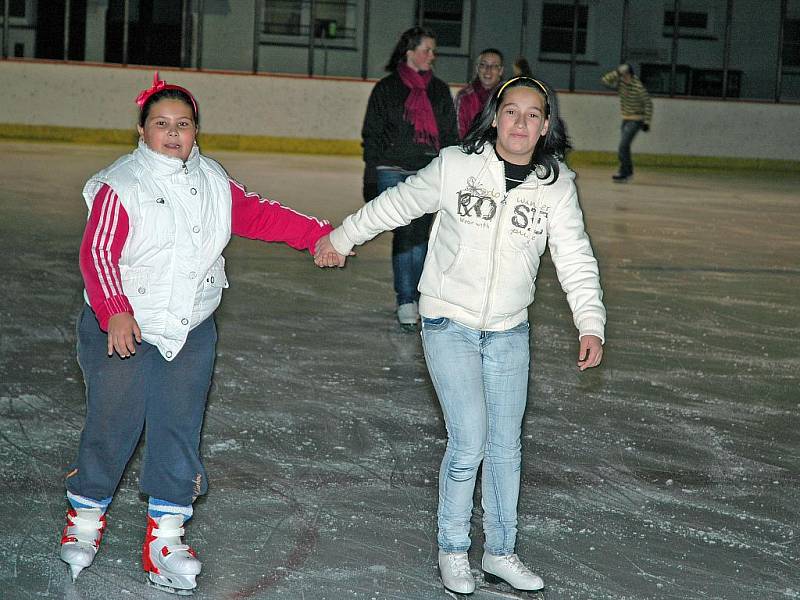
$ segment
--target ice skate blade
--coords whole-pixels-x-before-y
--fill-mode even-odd
[[[474,589],[472,592],[458,592],[449,588],[445,585],[443,581],[440,576],[440,582],[444,588],[445,594],[450,597],[455,598],[459,600],[463,600],[469,598],[474,593]]]
[[[148,581],[147,582],[150,586],[167,593],[184,596],[188,596],[193,595],[193,590],[196,585],[191,588],[181,588],[170,585],[168,578],[154,573],[149,573]]]
[[[69,567],[71,579],[73,583],[77,580],[78,576],[84,567],[78,565],[70,564]]]
[[[544,598],[544,586],[533,590],[524,590],[515,588],[503,579],[488,572],[484,572],[484,582],[478,588],[482,595],[487,595],[498,598],[518,599],[527,599],[534,600],[538,598]]]

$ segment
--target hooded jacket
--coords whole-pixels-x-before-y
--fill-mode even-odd
[[[606,312],[603,305],[598,266],[585,230],[572,171],[561,163],[559,178],[548,186],[533,173],[517,187],[506,193],[504,166],[489,143],[479,153],[467,154],[459,147],[445,148],[431,164],[395,187],[389,189],[344,220],[343,224],[331,233],[331,241],[338,252],[347,255],[354,245],[361,244],[383,231],[397,228],[426,213],[437,213],[430,236],[428,251],[420,284],[420,314],[427,318],[446,317],[478,330],[500,331],[512,328],[528,318],[527,308],[534,301],[535,283],[541,256],[548,245],[558,278],[565,292],[579,336],[595,335],[603,340]]]

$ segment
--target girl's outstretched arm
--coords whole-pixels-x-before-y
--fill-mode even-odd
[[[232,233],[238,236],[270,242],[283,242],[292,247],[301,250],[307,249],[314,255],[316,241],[333,229],[329,222],[299,212],[251,192],[247,191],[245,187],[231,178],[230,183],[232,201],[231,218]]]

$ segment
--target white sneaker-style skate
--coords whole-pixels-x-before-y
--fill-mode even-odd
[[[535,574],[523,564],[516,554],[501,556],[492,555],[484,552],[482,560],[482,568],[484,572],[484,579],[489,583],[497,583],[503,581],[518,590],[535,591],[542,589],[544,585],[542,578]]]
[[[397,313],[397,317],[402,329],[409,331],[414,331],[419,320],[418,304],[415,301],[410,303],[405,303],[398,306]]]
[[[472,594],[475,590],[475,581],[471,571],[467,553],[465,552],[449,553],[445,552],[440,549],[438,555],[438,563],[441,577],[443,584],[447,590],[459,594]]]
[[[184,534],[183,516],[170,514],[155,518],[148,516],[148,525],[143,550],[142,562],[144,570],[149,573],[149,584],[167,592],[183,595],[191,595],[196,585],[196,576],[200,573],[202,564],[197,558],[193,549],[181,542]]]
[[[91,565],[98,549],[106,526],[106,519],[102,510],[98,508],[82,508],[78,509],[70,508],[66,516],[67,523],[63,531],[61,542],[60,558],[69,565],[72,580],[75,581],[82,570]]]

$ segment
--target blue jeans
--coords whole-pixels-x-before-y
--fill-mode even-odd
[[[641,128],[642,122],[633,120],[623,120],[621,127],[621,137],[618,152],[618,157],[620,165],[618,174],[626,177],[633,175],[633,166],[631,152],[631,147],[633,140]]]
[[[431,224],[433,219],[433,215],[425,215],[412,221],[409,225],[400,227],[394,230],[392,246],[392,261],[394,280],[394,286],[398,306],[404,304],[417,301],[419,297],[418,287],[422,272],[427,251],[427,242]],[[378,194],[396,185],[414,173],[406,171],[387,169],[378,169],[377,174],[377,184]]]
[[[478,467],[483,463],[481,491],[486,552],[497,556],[514,553],[517,531],[517,507],[520,484],[521,454],[521,426],[526,405],[529,368],[529,326],[527,321],[507,331],[477,331],[445,318],[431,319],[424,318],[422,324],[423,347],[429,372],[441,406],[448,434],[448,442],[439,473],[438,546],[446,552],[465,552],[470,546],[470,522]]]
[[[78,359],[86,385],[86,418],[80,441],[77,460],[71,467],[66,483],[67,489],[74,494],[94,499],[105,499],[112,496],[144,430],[145,442],[140,477],[140,489],[144,494],[186,507],[207,490],[206,473],[199,457],[200,433],[214,365],[217,334],[213,317],[208,318],[189,333],[186,343],[176,358],[168,363],[154,346],[145,341],[137,347],[136,354],[127,359],[107,356],[107,334],[101,330],[92,310],[86,305],[78,319]]]

